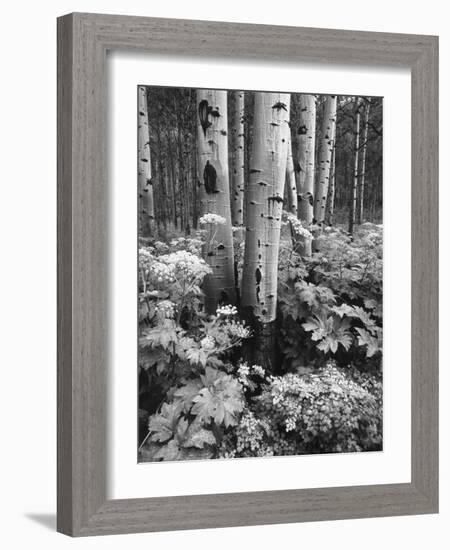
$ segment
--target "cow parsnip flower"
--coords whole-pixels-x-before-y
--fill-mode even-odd
[[[207,213],[200,217],[198,221],[199,225],[225,225],[226,223],[226,219],[220,215],[211,213]]]
[[[216,313],[217,316],[221,316],[226,317],[237,315],[238,312],[236,307],[234,306],[229,305],[225,305],[217,308]]]

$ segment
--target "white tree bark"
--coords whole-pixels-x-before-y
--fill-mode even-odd
[[[313,220],[313,196],[314,190],[315,156],[316,124],[316,99],[314,95],[300,95],[300,116],[297,131],[298,136],[297,141],[297,156],[298,163],[296,167],[297,181],[298,205],[298,213],[299,219],[310,225]]]
[[[349,231],[350,235],[353,235],[354,230],[356,209],[357,193],[359,173],[358,171],[359,163],[359,154],[360,132],[360,99],[358,96],[355,100],[355,121],[354,144],[354,158],[353,177],[352,190],[350,202],[349,221]]]
[[[296,161],[294,164],[296,175],[297,192],[298,202],[298,218],[309,228],[313,221],[314,187],[315,174],[316,132],[316,96],[308,94],[301,94],[299,103],[300,113],[298,125],[296,128],[297,137]],[[312,238],[303,235],[296,238],[296,251],[303,256],[310,257],[312,250]]]
[[[318,156],[318,169],[316,185],[316,189],[314,195],[314,217],[315,223],[321,227],[324,226],[326,205],[328,191],[332,152],[334,143],[336,127],[336,119],[337,97],[330,95],[326,97],[324,108],[324,114],[321,127]]]
[[[359,178],[358,206],[357,213],[357,223],[361,224],[364,219],[364,202],[365,182],[366,160],[367,145],[368,135],[369,121],[370,109],[370,102],[366,99],[365,110],[364,125],[363,144],[361,150],[361,170]]]
[[[276,318],[278,260],[282,210],[287,158],[286,126],[288,125],[290,108],[290,94],[270,93],[255,93],[253,137],[250,176],[246,199],[246,236],[241,298],[242,308],[250,308],[254,316],[262,323],[269,323]]]
[[[330,226],[334,225],[333,224],[334,210],[335,194],[336,176],[336,142],[333,145],[331,165],[330,172],[330,177],[328,194],[327,201],[326,224]]]
[[[234,109],[231,133],[231,171],[230,175],[232,199],[231,204],[233,226],[243,228],[244,210],[243,206],[244,196],[244,91],[233,92],[234,100]]]
[[[146,234],[151,233],[153,229],[154,215],[154,208],[153,189],[151,177],[151,165],[150,148],[149,127],[148,114],[147,91],[146,86],[139,86],[138,91],[138,177],[139,199],[139,220],[141,233]]]
[[[298,202],[296,182],[294,166],[292,147],[291,134],[291,130],[289,124],[285,124],[285,129],[287,145],[287,153],[286,176],[286,187],[288,202],[288,211],[297,217],[298,211]]]
[[[234,261],[229,188],[227,119],[227,92],[216,90],[197,90],[197,127],[199,196],[202,215],[209,213],[215,214],[225,219],[225,223],[208,227],[208,243],[204,250],[204,259],[212,269],[213,273],[207,276],[204,281],[205,303],[206,310],[210,313],[214,313],[218,304],[223,303],[231,304],[235,303],[236,295],[234,276]]]

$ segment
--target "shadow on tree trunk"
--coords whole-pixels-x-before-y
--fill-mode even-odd
[[[242,317],[251,331],[252,336],[244,341],[243,348],[243,359],[250,365],[259,365],[263,367],[266,373],[274,375],[280,373],[282,361],[282,356],[280,348],[278,344],[279,338],[279,322],[276,320],[266,323],[262,323],[253,313],[253,309],[248,307],[241,310]]]

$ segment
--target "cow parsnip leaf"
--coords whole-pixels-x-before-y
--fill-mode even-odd
[[[216,445],[216,439],[212,431],[199,427],[198,423],[194,429],[195,430],[188,430],[187,437],[183,443],[183,447],[195,447],[201,449],[206,445]]]
[[[199,391],[204,387],[200,379],[192,379],[194,380],[189,380],[182,386],[175,391],[174,394],[175,399],[181,400],[183,406],[184,412],[189,412],[192,406],[194,397],[198,395]]]
[[[181,409],[180,405],[177,403],[167,404],[169,403],[163,403],[160,413],[153,414],[149,419],[149,432],[151,433],[150,437],[151,441],[158,442],[164,442],[169,440],[176,433],[177,425],[179,420]]]
[[[377,329],[376,323],[373,317],[371,317],[370,313],[358,306],[354,306],[355,315],[358,317],[365,326],[365,327],[370,333],[375,334]]]
[[[342,319],[338,316],[322,317],[315,316],[311,318],[308,318],[307,322],[302,324],[303,328],[308,332],[312,332],[311,337],[312,340],[318,342],[317,348],[325,353],[331,352],[333,354],[337,352],[339,343],[348,351],[352,342],[352,337],[349,331],[350,323],[349,319]]]
[[[201,381],[205,386],[192,400],[194,403],[191,410],[198,418],[206,423],[213,421],[218,425],[223,424],[227,427],[237,424],[238,414],[244,409],[244,400],[241,384],[231,376],[210,367],[205,368],[205,374],[201,376]]]
[[[217,403],[216,398],[211,392],[208,388],[203,388],[193,399],[194,404],[191,410],[192,413],[197,416],[198,419],[206,423],[210,422],[211,419],[213,419],[217,408]]]
[[[148,348],[148,347],[140,352],[139,364],[143,369],[147,370],[151,368],[155,368],[158,375],[162,373],[165,369],[170,359],[170,358],[166,351],[161,348]]]
[[[206,366],[208,359],[209,354],[204,350],[201,348],[192,348],[188,350],[187,349],[186,356],[190,363],[194,364],[199,364],[203,366],[203,367]]]
[[[377,337],[375,337],[366,330],[362,328],[357,327],[356,330],[359,334],[357,338],[359,346],[366,346],[366,356],[369,358],[376,354],[377,352],[381,351],[381,343]]]
[[[353,306],[349,305],[345,303],[343,303],[339,306],[334,306],[330,309],[335,313],[341,318],[345,316],[349,316],[351,317],[355,316],[355,312]]]
[[[154,455],[154,459],[167,460],[165,461],[173,460],[177,460],[181,458],[181,450],[179,446],[177,441],[171,439],[168,443],[160,447],[160,448]]]
[[[238,397],[234,395],[228,395],[226,399],[222,402],[224,410],[223,421],[225,427],[235,426],[238,422],[238,415],[242,412],[244,408],[244,403],[241,395],[238,399]]]
[[[178,335],[175,324],[172,320],[167,319],[162,323],[157,325],[156,327],[144,330],[139,340],[139,344],[144,347],[155,347],[160,346],[166,350],[171,344],[176,343],[178,339]]]

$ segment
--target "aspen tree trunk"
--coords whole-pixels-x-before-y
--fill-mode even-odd
[[[242,313],[250,323],[254,335],[251,343],[253,358],[268,369],[274,369],[274,351],[275,347],[274,322],[276,317],[278,262],[282,210],[287,159],[286,125],[288,125],[290,108],[290,94],[268,93],[256,93],[254,107],[253,137],[249,184],[246,190],[246,239],[241,294]]]
[[[349,175],[351,171],[350,162],[350,154],[345,150],[344,157],[344,174],[343,178],[344,184],[341,189],[339,193],[341,200],[341,204],[344,203],[347,207],[349,204],[349,195],[348,191],[350,187],[350,192],[351,192]]]
[[[157,172],[158,189],[160,200],[158,211],[162,224],[164,232],[161,236],[165,238],[167,231],[167,198],[165,178],[165,168],[163,160],[163,153],[161,137],[161,133],[160,116],[158,116],[156,128],[157,163]]]
[[[186,202],[186,213],[187,221],[186,234],[189,235],[191,234],[191,223],[192,219],[191,214],[191,191],[192,187],[191,180],[191,163],[190,156],[186,153],[186,160],[185,164],[186,164],[185,172],[186,194],[187,199]]]
[[[336,164],[335,160],[336,156],[336,143],[334,142],[333,146],[331,164],[329,185],[327,201],[326,218],[326,223],[329,227],[333,225],[334,208],[335,198],[336,174]]]
[[[179,166],[180,168],[179,173],[180,182],[182,189],[182,201],[181,205],[183,210],[184,225],[183,229],[184,229],[186,235],[190,234],[190,223],[189,208],[190,190],[187,184],[187,173],[185,159],[184,146],[185,142],[182,135],[182,129],[181,124],[177,124],[177,134],[179,162]]]
[[[197,231],[198,225],[199,210],[198,205],[198,155],[194,155],[193,172],[193,183],[192,181],[193,189],[193,228]],[[196,149],[196,137],[193,143],[194,148]]]
[[[291,130],[288,123],[285,127],[286,138],[287,144],[287,152],[286,175],[286,187],[288,202],[288,211],[297,217],[298,213],[298,202],[296,182],[292,149]]]
[[[299,124],[297,128],[297,144],[295,170],[296,174],[298,202],[298,216],[301,221],[305,222],[308,226],[312,224],[313,220],[314,188],[315,160],[316,122],[316,99],[314,95],[300,95],[300,113]],[[299,253],[304,256],[311,257],[311,238],[301,237],[299,244]]]
[[[298,201],[297,188],[294,165],[292,148],[291,131],[290,126],[286,125],[287,156],[286,171],[286,182],[285,182],[287,201],[287,211],[297,218],[298,216]],[[303,236],[296,233],[292,223],[289,223],[291,233],[291,237],[293,250],[302,255],[305,255],[305,249],[308,250],[309,248],[305,247],[305,243],[312,242]]]
[[[171,181],[171,196],[172,202],[173,224],[176,229],[178,225],[177,206],[177,196],[176,179],[176,175],[174,161],[174,157],[172,145],[171,130],[169,129],[167,133],[167,148],[168,152],[169,162]]]
[[[197,90],[197,138],[199,199],[201,207],[201,216],[210,213],[215,214],[225,219],[225,223],[216,225],[210,229],[210,239],[204,250],[204,259],[210,266],[213,272],[205,278],[204,285],[206,312],[214,313],[219,303],[235,304],[236,292],[234,278],[234,261],[230,203],[228,162],[227,111],[227,92],[214,90]]]
[[[154,220],[154,206],[153,189],[151,177],[151,169],[150,144],[148,114],[147,91],[146,86],[139,86],[138,91],[138,177],[139,199],[139,221],[141,234],[146,235],[151,234],[153,230]]]
[[[361,169],[359,177],[358,205],[356,216],[356,223],[361,224],[364,220],[364,205],[365,183],[366,157],[367,147],[369,120],[370,108],[370,104],[367,99],[365,110],[364,127],[363,142],[361,152]]]
[[[354,230],[356,209],[358,181],[359,152],[360,130],[360,100],[357,96],[355,104],[355,126],[354,149],[354,156],[353,177],[352,190],[350,200],[349,223],[349,234],[353,235]]]
[[[232,123],[231,138],[231,170],[230,175],[232,199],[231,203],[232,219],[233,226],[243,229],[243,212],[244,190],[244,91],[233,92],[234,100],[234,111]]]
[[[314,221],[320,228],[324,226],[326,205],[329,183],[332,152],[335,138],[336,126],[337,97],[330,95],[326,97],[324,108],[324,114],[321,129],[321,134],[319,143],[318,160],[318,170],[315,193],[314,194]]]

